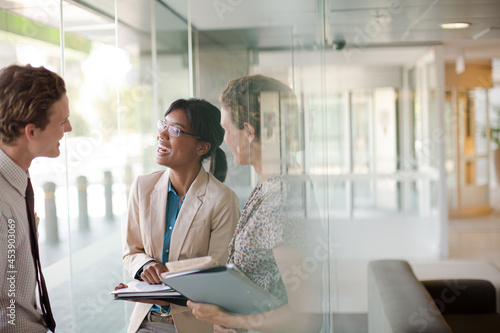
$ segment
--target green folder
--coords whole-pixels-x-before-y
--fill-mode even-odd
[[[238,267],[233,264],[228,264],[203,269],[193,270],[169,274],[161,280],[162,282],[192,301],[200,303],[208,303],[217,305],[228,312],[240,314],[256,314],[265,312],[282,306],[287,303],[274,296],[267,291],[250,280]]]

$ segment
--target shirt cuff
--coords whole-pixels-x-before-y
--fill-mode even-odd
[[[142,274],[144,267],[148,264],[152,262],[155,262],[155,260],[151,260],[147,262],[136,272],[136,273],[134,277],[134,278],[139,280],[141,279],[140,275]]]

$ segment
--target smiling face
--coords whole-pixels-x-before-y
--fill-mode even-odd
[[[158,130],[157,135],[157,143],[156,162],[160,165],[168,167],[174,170],[195,170],[199,168],[201,156],[205,153],[206,142],[201,141],[194,137],[182,134],[178,137],[174,137],[169,135],[166,130]],[[184,111],[179,108],[167,114],[164,119],[164,124],[174,126],[185,132],[191,133],[189,120]]]
[[[64,133],[71,131],[72,129],[69,119],[69,101],[67,95],[63,93],[63,96],[52,105],[48,124],[45,129],[35,128],[33,130],[33,139],[31,143],[34,157],[56,157],[60,155],[60,140],[64,137]]]

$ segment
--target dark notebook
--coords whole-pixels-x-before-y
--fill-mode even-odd
[[[232,264],[218,266],[169,274],[160,281],[194,302],[215,304],[229,312],[241,314],[255,314],[265,312],[283,306],[285,302],[271,294],[267,291],[250,280],[238,267]]]

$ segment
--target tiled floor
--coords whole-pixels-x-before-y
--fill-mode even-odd
[[[72,240],[73,266],[66,269],[75,273],[75,277],[70,281],[51,286],[49,292],[58,324],[58,331],[75,333],[80,332],[107,332],[120,333],[125,331],[132,304],[121,304],[112,300],[108,293],[123,275],[121,260],[121,247],[113,245],[120,242],[112,237],[120,237],[119,224],[115,224],[104,221],[95,221],[93,229],[87,233],[75,231],[76,239]],[[467,219],[450,219],[449,230],[450,259],[473,260],[484,260],[489,261],[500,268],[500,187],[492,193],[493,212],[489,215]],[[367,332],[367,318],[366,313],[342,313],[342,315],[334,315],[332,323],[337,333],[360,333]],[[66,245],[67,240],[62,239],[59,245],[41,247],[41,252],[47,260],[45,261],[48,266],[52,265],[56,268],[55,262],[68,254],[63,250],[70,248]],[[46,279],[54,285],[60,273],[48,268]],[[95,242],[94,246],[84,247],[88,238],[92,238]],[[361,280],[366,266],[360,266],[361,272],[355,271]],[[85,288],[87,284],[93,285],[92,290],[99,292],[88,293]],[[366,285],[351,277],[349,281],[356,281],[355,286]],[[96,253],[89,251],[97,247],[100,252]],[[109,243],[108,247],[100,243]],[[88,260],[93,264],[85,264]],[[348,294],[350,290],[342,290]],[[113,249],[104,251],[109,247]]]
[[[491,214],[474,218],[452,219],[449,224],[449,253],[450,259],[460,259],[485,260],[490,262],[500,269],[500,188],[495,188],[491,193],[491,202],[492,210]]]
[[[86,231],[79,230],[77,225],[72,226],[74,230],[70,241],[67,230],[60,230],[60,241],[55,244],[40,243],[40,250],[41,256],[45,261],[44,273],[54,315],[57,325],[57,333],[85,333],[89,332],[98,333],[125,333],[128,325],[128,319],[133,306],[132,302],[114,301],[109,292],[120,282],[129,280],[124,275],[121,257],[122,253],[120,225],[119,221],[108,221],[101,218],[92,218],[90,222],[91,227]],[[67,227],[67,222],[61,219],[60,224],[62,228]],[[71,254],[71,260],[67,257]]]

